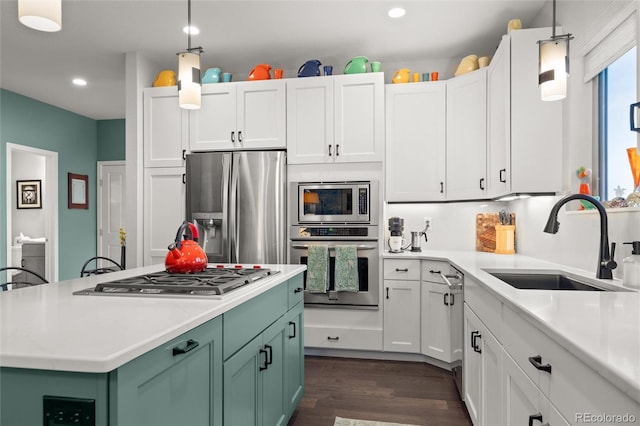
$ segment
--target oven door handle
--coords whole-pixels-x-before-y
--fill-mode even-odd
[[[359,245],[355,245],[358,251],[359,250],[375,250],[379,248],[377,246]],[[292,245],[291,248],[296,249],[307,249],[312,245]],[[327,248],[331,250],[335,250],[336,246],[334,245],[328,245]]]
[[[440,272],[439,276],[440,275],[443,281],[447,284],[449,288],[454,290],[462,288],[462,282],[456,283],[455,284],[450,281],[450,279],[456,279],[461,281],[462,279],[461,275],[460,274],[450,275],[445,275],[444,273]]]

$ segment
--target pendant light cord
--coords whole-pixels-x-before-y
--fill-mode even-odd
[[[191,53],[191,34],[192,30],[191,25],[191,0],[188,0],[188,32],[187,30],[188,36],[188,46],[187,51]],[[554,12],[555,10],[555,0],[554,1]]]
[[[555,39],[556,37],[556,0],[553,0],[552,5],[552,37],[550,38]]]

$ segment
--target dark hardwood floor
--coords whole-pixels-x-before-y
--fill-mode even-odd
[[[290,421],[288,426],[332,426],[336,416],[356,419],[420,425],[448,426],[471,425],[466,409],[457,392],[453,377],[450,372],[422,363],[307,356],[305,360],[305,394],[298,408]]]

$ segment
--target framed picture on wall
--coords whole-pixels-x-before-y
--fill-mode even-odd
[[[17,180],[17,209],[42,209],[41,180]]]
[[[88,175],[81,175],[72,173],[68,173],[68,209],[88,209],[88,198],[89,194],[88,189]]]

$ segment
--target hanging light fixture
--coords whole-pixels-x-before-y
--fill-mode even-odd
[[[553,0],[553,8],[552,35],[550,39],[542,40],[538,41],[539,48],[538,81],[541,92],[541,99],[544,101],[552,101],[565,99],[567,90],[567,78],[569,74],[569,43],[574,37],[569,33],[562,35],[556,35],[556,0]]]
[[[178,53],[178,80],[179,106],[185,109],[199,109],[201,105],[201,86],[200,63],[200,55],[204,50],[200,47],[191,48],[191,31],[188,31],[188,46],[186,51]],[[191,28],[191,0],[188,0],[188,27]]]
[[[48,32],[56,32],[61,30],[61,0],[18,0],[18,9],[19,21],[26,26],[36,30]]]

